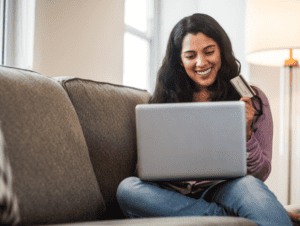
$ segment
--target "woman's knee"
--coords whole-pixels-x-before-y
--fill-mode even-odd
[[[256,178],[251,175],[247,175],[247,176],[237,179],[236,180],[236,184],[238,188],[243,188],[243,190],[247,190],[250,191],[254,189],[252,188],[259,188],[264,190],[268,190],[268,187],[260,180]]]
[[[264,197],[268,197],[272,199],[274,198],[276,199],[275,195],[271,192],[265,184],[265,183],[258,179],[250,175],[247,175],[247,176],[237,179],[233,182],[233,188],[232,193],[234,193],[237,197],[240,196],[240,198],[244,200],[249,200],[247,199],[251,198],[251,200],[255,199],[259,200]]]
[[[217,185],[212,189],[211,189],[205,197],[208,201],[215,201],[216,198],[218,200],[223,199],[221,200],[226,199],[230,197],[233,199],[237,200],[240,202],[242,200],[246,200],[252,196],[257,196],[258,194],[262,195],[262,191],[265,194],[270,192],[265,184],[261,181],[250,175],[247,175],[247,176],[231,180],[228,180]]]
[[[132,176],[132,177],[125,178],[119,185],[117,190],[117,194],[120,191],[126,191],[134,189],[134,187],[140,183],[141,183],[141,180],[139,178],[135,177]]]
[[[124,196],[124,194],[127,194],[133,192],[136,186],[138,186],[141,182],[141,180],[139,178],[135,177],[127,177],[129,178],[125,178],[119,185],[117,189],[117,198],[118,200]]]

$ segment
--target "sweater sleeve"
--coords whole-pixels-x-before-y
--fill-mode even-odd
[[[256,88],[258,92],[258,96],[261,98],[262,102],[263,115],[261,115],[257,122],[254,124],[254,128],[257,128],[256,132],[252,132],[252,135],[250,139],[247,143],[247,150],[248,154],[247,161],[247,173],[263,181],[267,179],[271,171],[272,146],[273,134],[273,122],[270,107],[268,100],[266,96],[260,89]],[[255,106],[259,109],[259,103],[254,102]]]

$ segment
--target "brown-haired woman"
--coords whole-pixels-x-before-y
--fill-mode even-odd
[[[240,63],[234,56],[230,39],[221,26],[210,16],[203,14],[196,14],[184,18],[175,25],[169,38],[166,54],[158,74],[154,94],[148,103],[167,103],[217,101],[242,101],[246,102],[247,134],[247,176],[237,179],[218,181],[185,181],[166,183],[145,182],[136,177],[129,177],[122,181],[118,188],[117,198],[123,212],[130,217],[187,216],[240,216],[251,220],[261,226],[266,225],[293,225],[287,212],[274,195],[264,183],[270,173],[271,169],[273,127],[272,118],[268,99],[258,87],[252,87],[257,94],[252,98],[246,97],[241,98],[229,81],[240,74]]]

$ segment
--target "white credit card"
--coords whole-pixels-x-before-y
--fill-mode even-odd
[[[250,97],[250,98],[256,95],[255,91],[251,88],[242,76],[243,75],[240,75],[230,80],[231,84],[234,86],[237,91],[241,96],[242,97]]]

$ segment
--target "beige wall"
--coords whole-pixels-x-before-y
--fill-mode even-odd
[[[122,85],[123,57],[124,8],[124,0],[64,0],[60,1],[48,0],[37,0],[36,5],[36,17],[34,47],[34,57],[33,70],[50,77],[63,76],[70,76],[114,83]]]

